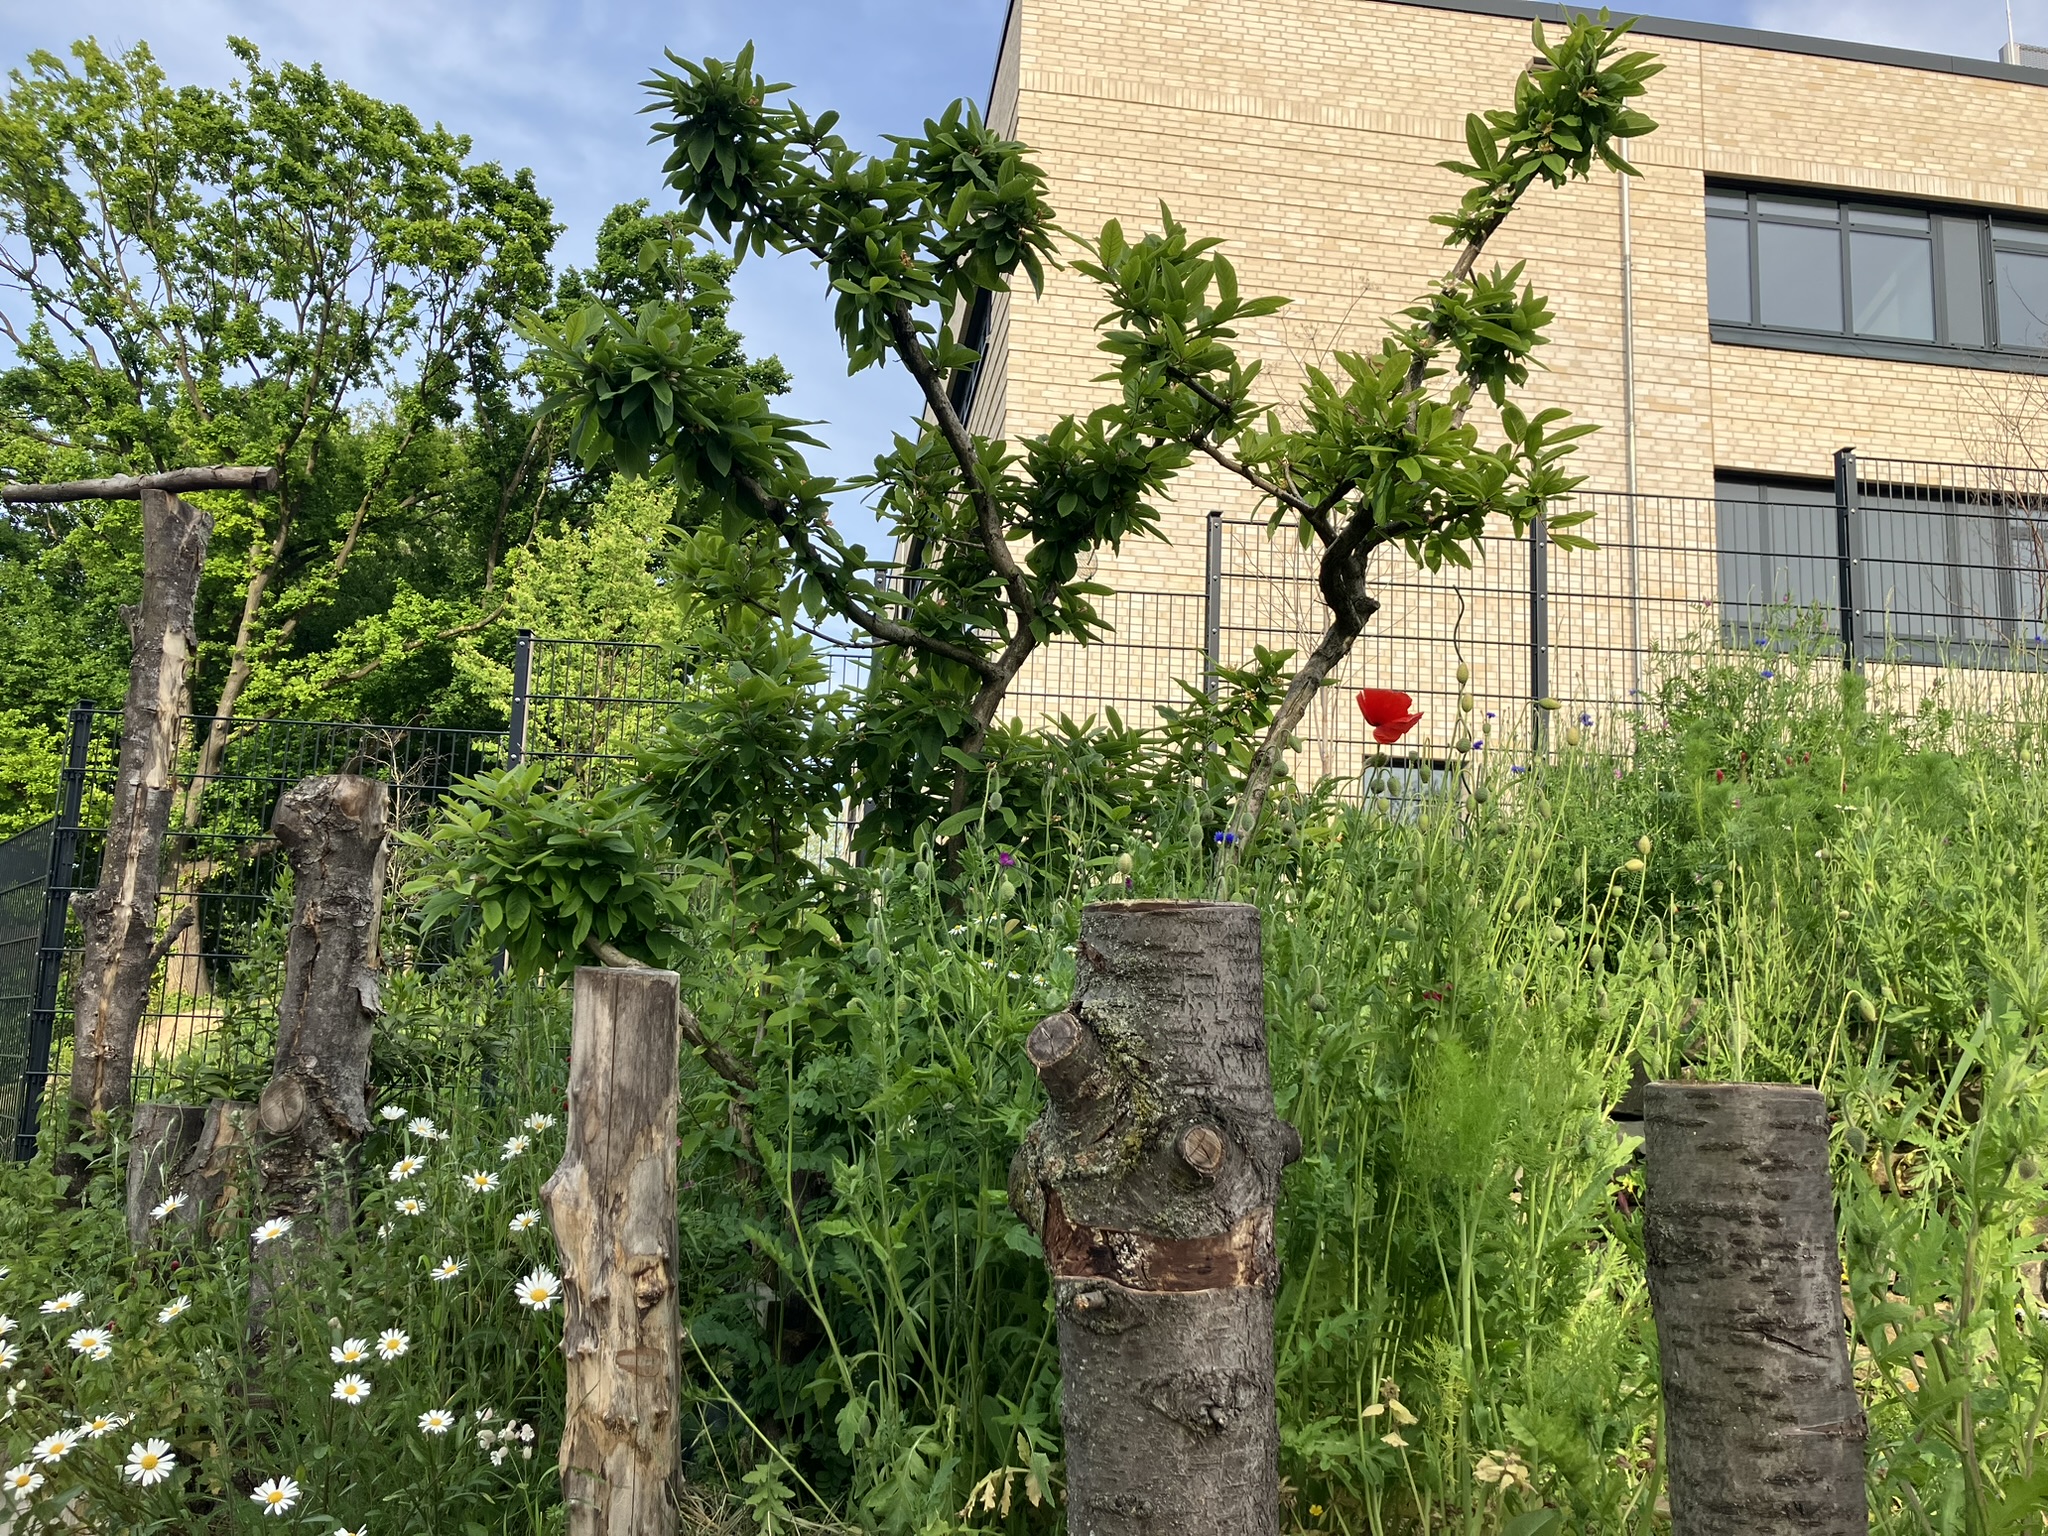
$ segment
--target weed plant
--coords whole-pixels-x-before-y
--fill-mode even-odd
[[[2048,869],[2040,772],[2048,715],[2028,675],[2005,674],[1995,710],[1924,671],[1907,712],[1872,707],[1873,683],[1813,651],[1688,663],[1629,719],[1558,725],[1548,752],[1497,739],[1432,774],[1287,795],[1250,855],[1220,874],[1215,851],[1239,704],[1194,709],[1166,738],[1094,725],[1006,735],[958,870],[924,844],[833,867],[815,896],[829,943],[768,942],[741,887],[694,883],[684,985],[706,1031],[752,1062],[758,1088],[738,1091],[690,1058],[680,1139],[690,1529],[915,1533],[1062,1528],[1057,1347],[1038,1247],[1007,1207],[1008,1160],[1041,1103],[1021,1042],[1069,993],[1080,908],[1106,898],[1226,895],[1262,907],[1275,1094],[1306,1146],[1283,1191],[1278,1336],[1285,1530],[1611,1536],[1664,1531],[1655,1337],[1643,1278],[1636,1082],[1666,1076],[1810,1082],[1828,1095],[1857,1377],[1869,1417],[1873,1527],[1887,1534],[2036,1530],[2048,1475],[2034,1452],[2048,1398],[2048,1316],[2038,1292],[2048,974],[2036,894]],[[361,1226],[248,1343],[246,1242],[127,1255],[110,1180],[67,1214],[41,1169],[10,1172],[0,1206],[13,1388],[0,1434],[14,1465],[43,1437],[112,1410],[134,1419],[49,1464],[27,1511],[137,1530],[271,1528],[252,1495],[266,1477],[291,1476],[301,1491],[278,1528],[528,1532],[557,1517],[551,1455],[561,1416],[556,1314],[521,1307],[512,1283],[551,1258],[545,1228],[509,1233],[560,1147],[552,1126],[501,1161],[525,1115],[559,1112],[565,1031],[559,992],[504,984],[476,957],[394,985],[377,1095],[452,1132],[430,1144],[383,1120],[366,1156]],[[334,1399],[331,1350],[394,1325],[412,1335],[408,1356],[372,1366],[363,1408]],[[167,1440],[178,1471],[148,1488],[121,1473],[133,1439]],[[113,1356],[93,1362],[65,1344],[75,1327],[112,1323]],[[483,1432],[508,1419],[536,1431],[505,1457]],[[45,1319],[39,1304],[76,1289],[76,1318]],[[417,1428],[433,1408],[461,1416],[446,1438]],[[468,1171],[498,1172],[501,1189],[468,1193]]]

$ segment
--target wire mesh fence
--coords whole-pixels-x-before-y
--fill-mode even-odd
[[[30,1026],[36,998],[36,964],[43,926],[45,891],[56,824],[54,818],[0,843],[0,1139],[0,1145],[11,1145],[20,1124],[22,1080],[28,1062]]]

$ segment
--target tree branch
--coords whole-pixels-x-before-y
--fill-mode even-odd
[[[363,680],[393,661],[415,653],[434,643],[457,638],[480,631],[496,621],[503,612],[506,604],[502,602],[481,618],[470,624],[458,626],[430,635],[417,637],[403,645],[395,656],[384,656],[359,669],[342,675],[337,681],[352,683]]]
[[[958,464],[976,511],[981,541],[993,567],[1003,580],[1021,632],[1037,614],[1037,603],[1028,579],[1011,552],[993,494],[986,483],[970,435],[955,411],[940,378],[922,349],[907,302],[898,299],[889,304],[888,315],[899,358],[920,386],[928,405]]]
[[[103,499],[139,500],[144,490],[162,490],[173,494],[213,490],[274,491],[279,483],[276,466],[216,466],[179,469],[141,477],[123,475],[102,479],[50,484],[16,484],[0,486],[0,500],[9,503],[40,503]]]
[[[686,1006],[680,1008],[681,1032],[698,1051],[717,1075],[736,1088],[750,1091],[756,1087],[756,1080],[747,1066],[706,1035],[690,1010]],[[593,934],[586,938],[584,946],[608,968],[631,969],[648,969],[647,965]]]

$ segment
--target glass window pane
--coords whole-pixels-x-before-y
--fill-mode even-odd
[[[1833,224],[1839,221],[1838,205],[1830,202],[1759,196],[1755,199],[1758,211],[1762,216],[1817,221]]]
[[[1985,306],[1981,254],[1981,220],[1946,217],[1938,220],[1944,306],[1945,331],[1941,339],[1955,346],[1980,347],[1986,344]]]
[[[1885,210],[1851,208],[1849,214],[1851,224],[1859,227],[1924,232],[1929,229],[1929,215]]]
[[[1746,215],[1748,208],[1748,198],[1746,193],[1709,189],[1707,193],[1707,205],[1709,213],[1731,213],[1737,215]]]
[[[1707,246],[1710,320],[1752,324],[1749,233],[1750,227],[1746,220],[1710,217],[1707,221]]]
[[[2001,346],[2048,349],[2048,255],[2003,251],[1996,252],[1996,291],[1998,315],[1998,338]]]
[[[1922,341],[1934,340],[1932,242],[1920,238],[1855,230],[1850,235],[1851,277],[1855,332],[1860,334]]]
[[[2048,249],[2048,229],[2040,226],[2018,225],[1994,221],[1993,228],[1994,238],[1999,242]]]
[[[1758,225],[1759,313],[1762,324],[1811,330],[1840,332],[1843,328],[1839,235],[1838,229],[1767,223]]]

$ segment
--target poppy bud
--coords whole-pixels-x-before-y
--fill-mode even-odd
[[[2023,1154],[2015,1166],[2015,1172],[2022,1181],[2031,1182],[2039,1178],[2039,1166],[2035,1158],[2030,1154]]]
[[[929,879],[933,872],[933,866],[927,860],[920,860],[915,867],[915,873],[920,880]]]
[[[1866,1023],[1875,1023],[1879,1013],[1874,1003],[1867,995],[1857,994],[1856,1005],[1859,1016]]]
[[[1660,938],[1653,941],[1650,948],[1652,959],[1658,962],[1664,961],[1668,955],[1668,949],[1663,940]]]
[[[1308,1005],[1312,1012],[1319,1014],[1326,1012],[1329,1006],[1328,1001],[1324,994],[1318,989],[1308,1000]]]
[[[1458,665],[1456,671],[1456,679],[1459,684],[1463,685],[1469,682],[1471,675],[1469,666],[1461,661]]]
[[[869,966],[878,969],[884,964],[885,956],[883,950],[878,946],[872,946],[868,949],[866,958]]]
[[[1868,1152],[1869,1142],[1867,1135],[1854,1122],[1845,1126],[1844,1143],[1851,1156],[1860,1160]]]
[[[1000,811],[1003,807],[1003,797],[999,791],[990,793],[987,800],[987,808],[992,811]]]
[[[1640,858],[1632,858],[1626,861],[1624,868],[1627,872],[1633,874],[1642,873],[1646,867],[1644,860]]]
[[[1563,943],[1567,936],[1566,930],[1559,924],[1553,922],[1549,930],[1549,935],[1553,943]]]
[[[1561,709],[1561,701],[1554,697],[1545,697],[1536,701],[1538,708],[1545,711],[1553,712]]]
[[[1459,697],[1459,708],[1461,712],[1469,713],[1475,708],[1475,701],[1473,695],[1468,691],[1462,691]]]
[[[1117,870],[1120,875],[1129,876],[1133,868],[1133,857],[1127,850],[1119,855],[1117,861]]]
[[[1565,734],[1567,744],[1576,747],[1581,743],[1582,733],[1580,727],[1573,725],[1567,727]]]
[[[1482,785],[1474,787],[1471,797],[1474,803],[1481,806],[1485,805],[1490,797],[1490,793],[1486,787]]]
[[[1652,851],[1652,841],[1646,834],[1638,838],[1636,845],[1638,853],[1646,860]]]

